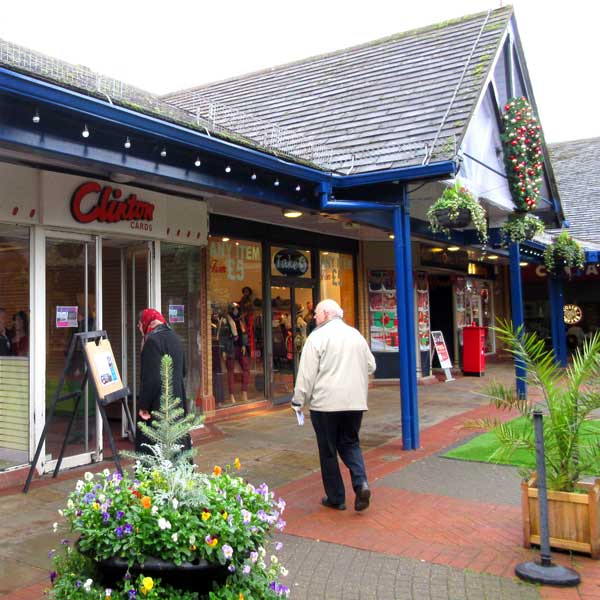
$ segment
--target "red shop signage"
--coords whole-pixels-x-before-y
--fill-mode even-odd
[[[101,186],[98,182],[90,181],[80,185],[72,195],[70,206],[71,214],[77,222],[86,224],[95,221],[106,223],[114,223],[122,221],[153,221],[154,204],[137,199],[136,194],[131,194],[125,199],[121,200],[122,193],[120,189],[109,186]],[[97,195],[97,201],[91,207],[88,201],[85,209],[81,208],[84,200],[90,194]],[[151,225],[143,228],[151,229]]]

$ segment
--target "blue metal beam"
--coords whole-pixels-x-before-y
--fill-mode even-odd
[[[521,328],[521,334],[523,333],[524,325],[524,316],[522,286],[520,267],[520,251],[518,243],[510,243],[509,248],[510,267],[511,295],[512,321],[515,329]],[[525,365],[522,360],[515,360],[516,382],[516,388],[518,397],[523,399],[527,397],[527,389],[525,380],[526,374]]]
[[[399,209],[402,221],[404,258],[403,264],[404,286],[405,295],[404,300],[404,310],[406,314],[406,339],[398,346],[405,347],[408,361],[408,402],[410,406],[412,449],[418,449],[420,445],[417,382],[416,345],[415,341],[416,331],[413,284],[412,257],[409,204],[409,198],[406,186],[402,186],[402,203]]]
[[[347,176],[331,174],[317,168],[293,162],[198,131],[120,106],[19,73],[0,67],[0,90],[41,103],[77,113],[84,117],[98,119],[111,124],[126,127],[130,134],[136,132],[157,137],[165,142],[174,142],[188,146],[196,151],[206,152],[250,165],[311,182],[328,182],[338,187],[348,188],[395,181],[404,182],[442,177],[452,175],[456,172],[456,164],[452,161],[444,161],[427,165],[420,165]]]
[[[417,165],[393,169],[350,175],[334,175],[332,179],[332,185],[336,188],[343,188],[356,187],[388,182],[393,182],[406,183],[418,180],[431,179],[436,179],[453,176],[458,171],[456,161],[441,161],[424,165]]]
[[[404,304],[406,297],[406,279],[405,274],[406,266],[405,261],[406,259],[403,216],[400,206],[396,206],[392,212],[394,239],[395,272],[396,276],[396,289],[399,355],[401,415],[403,450],[410,450],[415,449],[415,441],[413,435],[415,427],[413,423],[415,416],[412,412],[413,404],[410,398],[411,391],[410,378],[410,364],[408,354],[407,338],[411,335],[408,329],[407,316]]]
[[[567,363],[567,359],[566,338],[564,322],[564,281],[562,277],[556,277],[549,274],[548,281],[550,302],[551,314],[551,324],[553,348],[557,363],[562,367],[566,367]]]
[[[314,168],[291,162],[263,152],[243,146],[182,126],[92,97],[0,67],[0,89],[31,100],[78,113],[85,117],[99,119],[112,124],[127,127],[130,132],[137,132],[158,137],[165,142],[170,141],[186,145],[198,151],[206,152],[283,174],[314,182],[330,180],[330,174]]]

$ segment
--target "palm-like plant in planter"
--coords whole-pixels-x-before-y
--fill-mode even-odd
[[[427,216],[432,232],[442,232],[449,236],[451,229],[458,229],[465,228],[472,222],[482,243],[487,243],[487,223],[485,210],[479,202],[467,188],[457,179],[453,186],[447,187],[438,200],[434,202],[427,212]]]
[[[526,369],[525,379],[530,388],[542,393],[541,405],[545,414],[544,423],[545,456],[549,494],[550,528],[551,544],[557,547],[588,551],[594,556],[600,555],[600,546],[597,511],[600,494],[600,479],[593,484],[580,482],[581,476],[600,474],[600,429],[591,427],[590,416],[600,405],[600,331],[584,343],[583,348],[575,353],[572,363],[567,369],[562,369],[558,364],[553,353],[535,333],[524,333],[522,328],[515,329],[511,322],[499,320],[496,332],[516,360],[522,361]],[[533,427],[533,403],[517,396],[515,389],[493,382],[486,390],[496,407],[503,409],[517,409],[526,420],[524,426],[517,422],[480,421],[479,425],[493,429],[501,444],[495,458],[507,458],[517,449],[527,450],[535,458],[535,443]],[[523,511],[526,546],[531,542],[538,543],[539,537],[535,529],[540,520],[537,516],[537,491],[532,471],[521,471],[530,482],[523,484]],[[574,533],[575,539],[568,539]]]

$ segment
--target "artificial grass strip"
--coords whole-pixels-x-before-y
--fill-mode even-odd
[[[511,465],[519,467],[535,468],[535,455],[527,450],[520,449],[515,451],[511,456],[506,458],[492,457],[501,445],[494,432],[487,432],[473,438],[464,444],[453,449],[442,455],[444,457],[467,461]],[[600,421],[588,421],[583,424],[581,432],[585,436],[595,436],[600,444]],[[525,427],[527,423],[525,417],[520,417],[512,422],[516,425]],[[588,437],[586,443],[591,441]]]

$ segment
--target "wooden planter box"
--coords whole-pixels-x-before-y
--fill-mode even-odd
[[[594,558],[600,558],[600,534],[598,518],[598,508],[600,497],[600,479],[596,479],[593,484],[581,482],[577,486],[583,489],[587,489],[587,493],[564,492],[548,490],[548,519],[551,547],[588,553]],[[538,491],[534,474],[530,482],[522,482],[522,502],[524,547],[528,548],[533,544],[540,545],[540,531],[538,501]]]

